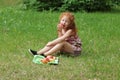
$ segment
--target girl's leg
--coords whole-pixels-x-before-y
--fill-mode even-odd
[[[45,53],[43,54],[46,55],[50,55],[58,51],[63,50],[67,52],[73,53],[73,50],[72,45],[67,42],[64,41],[64,42],[59,43],[55,45],[55,46]]]
[[[38,51],[37,50],[37,54],[42,54],[50,50],[53,46],[48,46],[50,47],[46,46],[45,47]]]

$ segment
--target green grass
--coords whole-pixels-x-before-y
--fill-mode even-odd
[[[3,7],[1,8],[6,7],[8,7],[9,5],[9,7],[17,5],[18,5],[24,0],[0,0],[0,8]]]
[[[35,50],[38,50],[44,46],[48,41],[52,40],[57,37],[56,30],[56,26],[58,22],[59,12],[41,12],[25,11],[19,10],[15,8],[8,7],[6,8],[0,8],[0,80],[119,80],[120,76],[120,57],[119,59],[120,53],[120,17],[119,13],[75,13],[77,28],[78,26],[78,33],[83,43],[83,49],[82,54],[78,57],[73,57],[59,56],[60,61],[59,65],[56,66],[52,65],[39,65],[35,64],[32,62],[33,56],[32,56],[28,53],[28,49],[31,48]]]

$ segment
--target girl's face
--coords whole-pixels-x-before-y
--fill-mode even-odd
[[[70,21],[68,17],[67,16],[63,16],[60,21],[60,24],[62,24],[64,28],[68,27],[68,26],[70,23]]]

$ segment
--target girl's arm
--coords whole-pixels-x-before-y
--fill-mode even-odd
[[[72,30],[71,29],[67,31],[63,36],[59,37],[56,39],[48,43],[47,46],[51,46],[63,41],[72,34]]]
[[[62,32],[58,30],[58,37],[61,37],[62,36]]]
[[[59,24],[57,26],[58,37],[61,37],[62,35],[62,26],[63,25]]]

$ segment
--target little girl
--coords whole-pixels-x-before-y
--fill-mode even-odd
[[[34,55],[41,55],[43,56],[52,55],[57,52],[59,51],[62,52],[74,55],[75,56],[80,54],[82,49],[81,48],[81,41],[77,34],[76,25],[75,26],[74,15],[72,13],[68,12],[63,12],[60,16],[60,20],[58,26],[57,24],[58,38],[55,39],[55,40],[48,42],[44,48],[38,51],[36,51],[29,49],[29,52]]]

